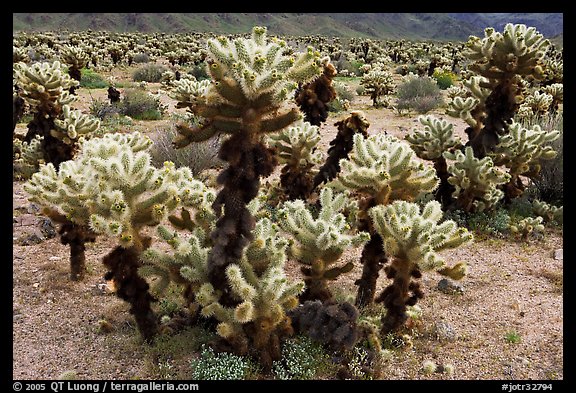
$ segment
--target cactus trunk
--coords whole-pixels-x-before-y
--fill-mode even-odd
[[[260,184],[260,176],[267,176],[271,174],[277,162],[272,151],[259,142],[252,142],[246,133],[240,132],[235,134],[222,144],[219,157],[229,163],[229,167],[223,170],[218,177],[218,183],[224,186],[218,194],[213,206],[215,212],[220,212],[223,205],[224,213],[217,221],[215,230],[211,234],[214,245],[208,257],[209,275],[210,281],[216,290],[222,291],[221,305],[231,306],[237,303],[232,296],[225,273],[227,267],[232,263],[236,263],[241,258],[243,250],[252,239],[252,231],[256,222],[246,206],[257,195]]]
[[[435,199],[442,204],[443,209],[447,209],[453,202],[452,194],[453,194],[455,189],[453,185],[448,182],[448,178],[450,177],[450,173],[448,172],[446,159],[442,156],[434,160],[434,166],[437,175],[440,181],[438,188],[435,192]]]
[[[151,343],[158,330],[156,317],[151,307],[151,302],[155,301],[154,297],[148,292],[149,286],[147,282],[138,273],[138,269],[141,265],[140,258],[142,245],[135,245],[128,248],[118,246],[103,258],[103,263],[109,270],[104,277],[108,280],[113,280],[116,286],[116,295],[131,304],[130,313],[134,315],[139,331],[146,342]]]

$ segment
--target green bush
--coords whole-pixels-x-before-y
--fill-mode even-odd
[[[449,71],[442,70],[437,68],[434,72],[432,76],[436,81],[437,84],[441,90],[444,90],[454,85],[454,81],[455,82],[457,78],[455,74]]]
[[[207,72],[206,68],[206,64],[205,62],[201,62],[193,66],[188,70],[188,74],[192,75],[193,76],[199,81],[205,80],[206,79],[210,79],[210,77]]]
[[[81,71],[81,76],[80,87],[86,88],[88,89],[107,88],[109,85],[102,77],[91,69],[83,68]]]
[[[344,102],[348,101],[349,103],[353,101],[354,97],[354,94],[346,84],[338,82],[334,82],[333,86],[337,94],[335,99],[331,101],[327,104],[328,110],[331,112],[340,112],[346,110],[344,106]]]
[[[150,58],[148,54],[144,53],[138,53],[134,55],[133,60],[134,63],[146,63],[150,62]]]
[[[158,120],[162,118],[162,107],[159,99],[142,90],[136,89],[127,89],[118,105],[121,114],[125,115],[137,120]]]
[[[143,81],[153,83],[160,82],[163,73],[169,69],[165,66],[162,65],[151,63],[143,66],[135,70],[133,74],[133,80],[137,82],[141,82]]]
[[[437,108],[443,104],[443,98],[439,87],[434,79],[427,77],[412,77],[407,81],[398,85],[396,94],[397,98],[397,110],[413,110],[420,114],[424,114],[432,110]]]

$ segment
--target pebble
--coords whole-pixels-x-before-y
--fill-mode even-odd
[[[48,258],[50,259],[48,260],[52,261],[61,260],[62,258],[58,256],[52,256]]]
[[[444,293],[451,294],[460,293],[458,294],[463,294],[464,292],[464,288],[460,284],[446,278],[443,278],[438,282],[437,287],[438,290]]]
[[[563,249],[556,249],[558,250],[554,250],[553,257],[556,260],[563,260]]]

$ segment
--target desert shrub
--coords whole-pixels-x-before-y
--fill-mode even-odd
[[[355,91],[356,91],[356,94],[360,96],[365,95],[367,95],[365,86],[361,85],[358,85]]]
[[[133,56],[133,62],[136,63],[146,63],[150,62],[150,58],[148,54],[146,53],[138,53]]]
[[[254,367],[249,360],[249,359],[226,352],[220,352],[216,353],[212,348],[202,345],[199,359],[198,357],[190,361],[191,371],[191,380],[244,380],[251,368]]]
[[[493,236],[501,236],[507,234],[511,218],[510,213],[507,209],[501,207],[488,211],[468,212],[468,213],[458,209],[456,210],[447,211],[444,216],[444,220],[453,220],[459,226],[467,228],[477,233]]]
[[[120,109],[118,105],[112,105],[109,101],[102,99],[93,99],[90,105],[90,114],[102,120],[109,118],[120,113]]]
[[[413,77],[402,83],[397,86],[397,110],[413,110],[418,113],[423,114],[439,107],[443,102],[441,91],[434,79],[427,77]]]
[[[151,63],[143,66],[135,70],[133,74],[133,80],[137,82],[142,82],[142,81],[154,83],[156,82],[160,82],[163,73],[169,69],[165,66],[157,64]]]
[[[449,71],[443,70],[437,68],[434,72],[432,76],[436,81],[437,84],[441,90],[444,90],[454,85],[454,83],[456,80],[456,75],[453,73]]]
[[[134,119],[141,120],[158,120],[162,118],[162,107],[159,98],[149,94],[143,90],[135,89],[126,89],[118,106],[122,115],[129,116]]]
[[[347,110],[346,107],[346,102],[349,103],[354,99],[354,94],[346,84],[338,82],[334,82],[333,85],[337,95],[335,100],[330,101],[327,105],[329,112],[339,112]]]
[[[152,164],[160,169],[165,161],[172,161],[176,168],[184,166],[188,166],[192,172],[194,177],[206,169],[222,166],[223,162],[218,157],[218,153],[221,143],[221,139],[217,136],[206,141],[188,145],[187,147],[179,149],[173,147],[172,142],[178,133],[173,125],[167,128],[157,130],[152,138],[154,144],[151,150]]]
[[[315,342],[307,336],[296,336],[285,341],[282,346],[282,360],[273,362],[273,372],[276,378],[284,380],[292,379],[305,380],[313,379],[318,373],[329,361],[328,356],[321,344]]]
[[[188,70],[188,74],[192,75],[193,76],[199,81],[207,79],[210,79],[206,69],[206,64],[205,62],[201,62],[199,63],[194,65]]]
[[[529,126],[537,124],[544,130],[549,131],[556,130],[560,131],[560,137],[550,144],[557,153],[555,158],[548,160],[543,160],[539,163],[541,168],[538,176],[532,180],[532,182],[527,191],[537,199],[557,206],[563,205],[563,114],[550,114],[542,116],[536,116],[522,120],[522,126],[529,128]]]
[[[348,70],[348,75],[361,76],[362,74],[361,68],[364,64],[363,62],[355,60],[351,61],[348,60],[342,56],[336,64],[337,69],[340,74],[344,70]]]
[[[98,74],[94,71],[90,69],[84,68],[81,71],[81,77],[80,86],[88,89],[107,88],[109,84]]]

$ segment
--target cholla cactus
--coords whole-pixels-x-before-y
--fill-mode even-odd
[[[449,123],[443,119],[439,119],[432,115],[419,116],[418,120],[424,126],[424,130],[413,129],[411,134],[405,135],[405,140],[409,142],[412,148],[418,157],[427,160],[435,160],[441,157],[444,151],[453,150],[462,145],[461,139],[453,134],[453,124]]]
[[[384,269],[388,278],[393,279],[393,283],[386,288],[377,298],[376,302],[383,302],[388,312],[382,318],[381,333],[386,334],[400,327],[407,320],[406,307],[415,305],[418,299],[423,297],[423,293],[418,282],[411,281],[412,277],[418,279],[426,271],[435,271],[456,279],[462,278],[467,270],[465,264],[460,263],[452,267],[447,267],[444,259],[438,252],[446,249],[455,248],[472,241],[473,235],[464,228],[458,228],[456,223],[450,220],[439,223],[442,217],[442,210],[440,204],[436,201],[428,202],[421,211],[417,204],[404,201],[395,201],[387,206],[376,206],[369,211],[375,229],[382,237],[387,254],[392,258],[392,263]]]
[[[86,67],[91,59],[89,55],[85,52],[83,48],[76,46],[64,45],[60,50],[60,55],[62,62],[68,65],[68,72],[71,78],[79,82],[81,81],[81,69]],[[75,94],[75,85],[69,88],[70,94]]]
[[[323,71],[322,75],[310,82],[299,87],[295,94],[295,101],[304,114],[304,120],[315,126],[320,126],[328,118],[328,104],[336,98],[337,94],[332,84],[333,80],[337,73],[336,69],[330,61],[330,57],[324,57],[322,60]]]
[[[551,205],[543,201],[535,200],[532,203],[532,209],[535,214],[543,218],[544,223],[556,222],[561,225],[563,224],[563,206],[559,206],[561,207]]]
[[[539,91],[535,91],[526,97],[523,102],[520,106],[519,110],[523,110],[529,109],[529,114],[532,116],[541,116],[549,112],[553,101],[553,95],[546,93],[542,93]]]
[[[171,93],[171,97],[177,100],[176,108],[187,108],[191,111],[194,105],[205,96],[207,90],[211,82],[207,80],[198,81],[194,79],[183,78],[173,82],[174,88]],[[176,144],[178,146],[177,141]]]
[[[18,180],[29,180],[33,174],[39,170],[41,165],[45,163],[43,157],[41,146],[42,137],[36,136],[30,143],[24,142],[17,138],[13,139],[13,179]]]
[[[519,123],[513,121],[509,127],[510,132],[501,138],[495,150],[491,155],[495,165],[509,167],[510,180],[505,187],[505,194],[508,201],[521,195],[524,191],[525,187],[520,176],[525,176],[532,179],[538,176],[540,171],[540,160],[547,160],[555,158],[557,153],[550,144],[560,137],[560,132],[555,130],[550,132],[541,129],[540,125],[535,125],[530,129],[525,128]]]
[[[322,153],[316,148],[320,138],[319,128],[305,121],[301,121],[277,134],[270,136],[268,140],[270,146],[276,149],[279,162],[284,165],[281,172],[280,178],[280,182],[285,194],[289,200],[298,199],[306,200],[312,191],[314,171],[311,170],[322,161]]]
[[[413,129],[412,133],[405,136],[405,140],[408,141],[418,157],[427,160],[433,161],[436,173],[440,181],[439,187],[436,191],[436,200],[442,203],[444,207],[448,207],[452,199],[451,196],[454,191],[453,187],[447,180],[449,176],[446,161],[442,154],[446,151],[451,151],[462,146],[461,139],[453,134],[453,125],[444,120],[438,119],[431,115],[427,116],[421,116],[417,119],[424,126],[424,130]]]
[[[544,54],[550,43],[542,34],[538,33],[534,27],[528,27],[522,24],[515,24],[507,23],[503,33],[495,32],[494,28],[485,28],[485,38],[471,36],[466,44],[467,50],[466,56],[473,62],[468,65],[468,69],[490,80],[485,87],[489,87],[491,91],[490,95],[486,100],[486,117],[482,129],[473,129],[469,131],[470,144],[473,148],[476,156],[482,158],[492,150],[499,140],[499,136],[505,135],[508,131],[507,125],[514,116],[522,99],[521,94],[519,77],[530,76],[537,80],[545,78],[542,66]]]
[[[443,154],[445,158],[454,162],[448,165],[448,172],[452,175],[448,178],[448,182],[456,188],[452,196],[457,199],[457,205],[463,210],[467,212],[474,211],[482,211],[490,209],[502,199],[505,194],[496,186],[509,182],[511,176],[494,166],[494,162],[490,157],[486,157],[479,159],[475,157],[472,148],[468,146],[463,154],[459,149],[453,153],[447,152]]]
[[[224,185],[212,206],[218,217],[222,214],[211,237],[215,239],[214,246],[209,255],[209,266],[211,282],[216,290],[222,291],[225,305],[233,301],[225,272],[227,266],[238,261],[244,248],[252,238],[251,232],[254,227],[254,219],[245,205],[257,195],[261,176],[269,176],[276,165],[276,159],[272,151],[262,143],[265,135],[280,131],[302,117],[296,105],[287,105],[298,83],[306,83],[319,75],[322,69],[319,53],[309,47],[306,53],[295,55],[285,55],[287,48],[285,41],[274,39],[268,42],[265,27],[254,27],[251,39],[237,38],[232,41],[225,37],[208,40],[208,71],[213,81],[204,94],[192,107],[194,114],[204,119],[199,126],[191,129],[181,125],[177,129],[181,136],[176,142],[178,147],[184,147],[187,143],[203,141],[218,133],[230,134],[229,138],[222,143],[218,156],[230,164],[218,177],[218,183]]]
[[[51,135],[69,145],[75,142],[82,137],[90,137],[97,133],[100,127],[100,119],[84,114],[79,110],[73,110],[67,105],[62,106],[62,107],[62,120],[56,118],[54,121],[56,128],[51,131]]]
[[[69,145],[52,135],[52,130],[56,129],[55,120],[62,115],[62,107],[73,102],[74,96],[69,96],[68,89],[73,86],[77,86],[78,82],[70,78],[63,70],[59,61],[51,63],[35,63],[29,67],[23,63],[14,64],[14,74],[16,82],[20,89],[18,93],[28,104],[34,115],[33,119],[28,125],[28,130],[24,141],[29,142],[37,135],[42,136],[42,147],[45,161],[54,164],[57,169],[61,162],[71,159],[73,155],[73,146]]]
[[[390,103],[386,101],[383,101],[381,97],[392,94],[395,88],[395,84],[391,73],[380,69],[376,68],[363,75],[360,84],[365,87],[367,92],[372,100],[373,106],[377,108],[380,107],[390,107]]]
[[[349,158],[340,161],[341,171],[333,183],[338,188],[344,188],[357,191],[374,199],[375,204],[386,204],[394,200],[413,200],[424,193],[431,192],[438,186],[438,180],[433,167],[426,165],[418,159],[408,143],[402,141],[395,137],[382,134],[377,134],[364,139],[361,135],[354,135],[354,146]]]
[[[298,305],[297,297],[304,287],[304,282],[289,281],[284,272],[285,253],[288,242],[279,235],[277,226],[265,217],[257,222],[254,232],[254,241],[246,248],[242,258],[236,263],[230,264],[226,269],[226,279],[235,302],[231,304],[225,303],[220,292],[215,289],[211,283],[207,282],[201,286],[196,294],[197,301],[202,306],[201,313],[204,317],[213,317],[218,321],[217,332],[232,348],[239,355],[254,353],[258,355],[264,368],[270,370],[273,361],[281,359],[280,339],[294,333],[286,313]]]
[[[149,303],[154,299],[148,292],[148,283],[136,273],[140,263],[140,254],[150,246],[151,239],[142,232],[144,227],[156,225],[167,218],[168,214],[180,205],[189,203],[195,185],[189,168],[174,169],[174,165],[168,161],[161,170],[150,165],[150,154],[146,150],[151,144],[150,139],[138,133],[127,135],[107,135],[102,138],[94,138],[84,142],[79,155],[73,160],[63,162],[58,173],[52,164],[47,164],[24,186],[31,200],[47,208],[49,216],[62,218],[72,225],[71,233],[75,229],[93,234],[102,234],[116,239],[119,245],[102,260],[109,270],[105,278],[115,280],[118,296],[129,302],[142,336],[149,341],[155,334],[158,327]],[[79,235],[74,238],[75,244],[84,245],[83,238]]]
[[[334,187],[350,189],[357,192],[365,199],[360,200],[358,217],[359,221],[359,229],[370,233],[371,237],[364,247],[361,258],[363,272],[361,278],[355,282],[359,286],[356,302],[356,306],[365,306],[373,302],[379,271],[387,261],[381,238],[373,229],[368,213],[369,208],[378,205],[384,205],[396,200],[404,200],[413,201],[424,194],[434,191],[438,185],[438,179],[432,166],[426,165],[418,159],[409,144],[394,137],[383,134],[378,134],[365,139],[360,135],[354,135],[354,147],[348,159],[340,161],[341,171],[332,184]]]
[[[485,104],[487,99],[491,92],[489,88],[489,80],[481,76],[472,76],[463,82],[463,86],[467,89],[464,94],[455,95],[448,104],[446,114],[451,116],[461,118],[471,127],[465,130],[469,136],[479,132],[482,128],[487,114]]]
[[[343,265],[335,266],[337,261],[347,249],[364,244],[369,238],[368,233],[362,232],[352,235],[346,233],[348,225],[342,211],[350,202],[344,194],[336,194],[329,188],[323,188],[320,195],[321,209],[316,219],[309,211],[302,200],[298,200],[284,203],[278,211],[280,216],[279,225],[295,240],[290,249],[290,256],[305,266],[300,269],[305,276],[306,289],[301,298],[303,300],[330,300],[332,295],[327,285],[327,280],[336,280],[340,275],[351,271],[354,266],[353,262],[349,262]]]
[[[531,217],[527,217],[513,224],[511,223],[509,227],[510,232],[516,235],[519,235],[522,241],[529,241],[530,236],[534,236],[541,235],[545,231],[545,227],[543,224],[543,217],[540,216],[535,218]]]
[[[330,143],[330,147],[328,150],[328,157],[314,178],[313,185],[314,190],[322,183],[330,181],[336,177],[340,170],[340,160],[347,158],[349,153],[352,149],[353,145],[353,136],[358,133],[365,137],[369,136],[367,130],[370,124],[367,120],[365,114],[360,111],[353,111],[348,117],[334,124],[338,128],[338,132],[336,136]]]
[[[548,94],[552,96],[552,101],[550,105],[550,110],[556,112],[557,112],[561,103],[563,103],[563,83],[553,83],[553,84],[543,87],[543,91]]]

